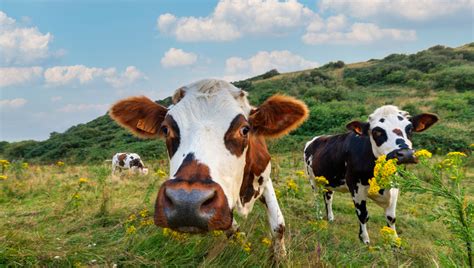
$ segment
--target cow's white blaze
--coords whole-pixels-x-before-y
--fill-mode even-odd
[[[409,150],[412,149],[412,142],[407,138],[406,127],[411,124],[408,112],[400,110],[398,107],[391,105],[386,105],[376,109],[369,117],[368,121],[370,125],[369,134],[373,153],[377,158],[382,155],[386,155],[395,150],[400,149],[400,145],[396,143],[398,139],[403,139]],[[378,145],[375,140],[372,131],[376,128],[380,128],[384,130],[387,136],[387,140]],[[398,133],[398,129],[402,135],[397,135],[394,131],[395,129]]]
[[[171,177],[175,174],[188,154],[193,153],[196,160],[209,167],[212,180],[220,185],[226,195],[230,209],[234,208],[239,198],[239,193],[243,178],[246,150],[239,157],[232,154],[225,146],[224,136],[232,121],[237,115],[242,114],[247,120],[251,109],[247,100],[245,92],[224,81],[214,80],[203,80],[182,88],[186,94],[178,103],[170,108],[168,114],[172,116],[178,126],[180,134],[180,143],[176,152],[170,160],[170,171]]]

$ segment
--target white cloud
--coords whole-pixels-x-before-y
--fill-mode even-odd
[[[117,88],[122,87],[124,87],[130,85],[139,80],[146,79],[148,79],[145,75],[134,66],[128,66],[124,72],[122,74],[118,75],[110,76],[105,78],[105,81],[112,85],[112,86]]]
[[[244,78],[250,76],[262,74],[272,69],[276,69],[280,72],[286,72],[317,67],[318,63],[304,59],[304,58],[289,51],[285,50],[280,51],[276,50],[271,52],[261,51],[255,55],[247,59],[245,59],[238,57],[231,57],[226,60],[226,74],[225,78],[228,80],[235,80]]]
[[[69,113],[74,112],[82,112],[95,111],[104,112],[104,113],[108,110],[109,106],[109,104],[67,104],[56,111]]]
[[[197,60],[197,55],[193,53],[183,51],[182,49],[170,48],[164,55],[162,59],[161,60],[161,64],[166,68],[183,66],[190,65],[194,64]]]
[[[14,99],[6,99],[0,100],[0,108],[16,108],[23,107],[27,102],[27,100],[22,98],[16,98]]]
[[[329,29],[320,31],[310,31],[306,32],[302,39],[304,43],[313,45],[326,43],[335,44],[358,44],[362,43],[366,44],[381,40],[411,41],[416,40],[416,32],[413,30],[404,30],[392,28],[381,28],[374,24],[370,23],[355,23],[346,31],[329,31]]]
[[[8,17],[6,13],[0,11],[0,49],[2,52],[0,55],[0,62],[9,65],[22,65],[34,63],[42,60],[50,56],[49,45],[53,38],[52,34],[48,33],[44,34],[39,31],[37,27],[23,27],[17,24],[13,18]]]
[[[236,39],[246,34],[268,34],[279,35],[284,34],[300,26],[308,24],[306,23],[317,15],[311,10],[295,0],[280,2],[276,0],[263,0],[241,1],[221,0],[214,9],[213,13],[206,17],[182,17],[178,18],[172,14],[167,13],[160,16],[157,20],[157,28],[163,33],[173,35],[180,41],[228,41]]]
[[[70,84],[74,83],[85,84],[97,81],[104,81],[114,87],[121,87],[129,85],[138,80],[147,78],[134,66],[128,66],[122,74],[118,74],[115,68],[106,68],[108,69],[93,67],[89,67],[82,65],[74,65],[72,66],[57,66],[46,69],[44,73],[44,77],[47,85],[53,85],[53,86]]]
[[[12,86],[16,86],[24,84],[37,80],[42,77],[43,69],[44,68],[36,66],[37,67],[0,67],[0,88]]]
[[[415,21],[420,21],[427,20],[442,16],[450,15],[460,11],[467,10],[472,12],[472,8],[474,7],[474,1],[470,0],[360,0],[356,1],[350,0],[321,0],[319,7],[324,11],[334,11],[346,14],[356,18],[382,17],[389,16],[396,16]]]

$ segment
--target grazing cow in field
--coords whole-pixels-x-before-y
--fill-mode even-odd
[[[386,105],[375,110],[369,117],[367,122],[353,121],[345,127],[352,132],[331,136],[320,136],[314,138],[306,144],[304,151],[306,170],[313,188],[315,187],[314,176],[324,176],[330,183],[325,187],[328,191],[323,194],[326,206],[327,218],[331,222],[334,218],[332,209],[333,191],[350,191],[360,224],[359,236],[362,242],[369,243],[369,238],[366,226],[369,218],[366,205],[367,197],[371,198],[380,206],[385,209],[385,215],[388,226],[395,231],[395,213],[399,189],[394,188],[388,189],[381,189],[376,196],[368,195],[369,184],[368,180],[372,178],[376,159],[384,154],[389,159],[397,159],[397,164],[413,163],[417,162],[412,145],[411,138],[413,132],[422,132],[438,121],[438,116],[426,113],[411,117],[407,112],[399,110],[396,106]]]
[[[112,175],[113,173],[114,175],[117,170],[121,171],[124,169],[132,170],[133,172],[137,171],[141,174],[145,174],[144,175],[148,174],[148,169],[144,167],[144,164],[139,155],[135,153],[117,153],[113,156],[112,161]]]
[[[235,208],[244,217],[250,212],[256,200],[260,199],[265,205],[269,222],[274,240],[273,247],[277,258],[285,254],[284,237],[285,223],[274,190],[270,175],[270,156],[265,142],[266,138],[279,137],[298,127],[308,117],[308,110],[304,103],[293,98],[279,95],[270,97],[260,107],[253,107],[249,105],[246,92],[225,81],[217,80],[202,80],[177,90],[172,98],[174,104],[166,108],[144,97],[133,97],[119,101],[110,110],[111,117],[121,125],[140,137],[147,138],[164,137],[170,160],[170,179],[163,183],[157,195],[154,220],[157,226],[166,227],[185,232],[207,232],[213,230],[233,230],[237,227],[232,215]]]

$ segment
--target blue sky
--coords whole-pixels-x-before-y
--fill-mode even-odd
[[[0,140],[15,141],[28,139],[45,140],[52,131],[62,132],[73,125],[87,122],[105,113],[110,105],[119,99],[133,95],[145,95],[155,99],[166,97],[179,87],[203,78],[215,77],[232,81],[260,74],[275,67],[282,72],[313,68],[331,61],[340,60],[347,62],[365,61],[372,58],[381,58],[392,53],[411,53],[439,44],[456,47],[474,40],[473,19],[474,0],[428,0],[422,1],[376,0],[264,1],[259,0],[239,1],[43,1],[1,0],[0,10]]]

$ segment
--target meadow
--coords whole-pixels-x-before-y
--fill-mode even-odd
[[[286,222],[287,259],[280,264],[285,267],[377,267],[381,266],[414,267],[452,267],[469,265],[460,236],[473,238],[474,161],[472,155],[474,135],[474,42],[457,48],[435,46],[411,55],[393,54],[384,58],[349,64],[339,61],[328,63],[318,68],[290,73],[279,73],[276,69],[246,80],[234,82],[236,86],[249,92],[249,101],[256,106],[275,93],[295,96],[304,101],[310,109],[310,118],[299,128],[284,138],[268,142],[273,168],[273,179]],[[140,140],[116,124],[106,114],[89,122],[71,127],[63,133],[52,132],[46,141],[0,142],[0,158],[11,162],[8,168],[0,170],[0,266],[107,266],[250,267],[271,266],[270,234],[263,205],[258,203],[247,219],[237,218],[242,232],[229,240],[220,232],[191,236],[155,227],[152,222],[153,206],[159,186],[166,178],[168,169],[166,146],[162,140]],[[448,152],[457,151],[466,154],[465,166],[450,167],[455,179],[447,178],[437,181],[435,176],[447,170],[434,171],[420,165],[406,167],[421,181],[427,184],[437,182],[449,186],[436,197],[413,184],[410,192],[402,190],[397,209],[397,229],[402,240],[400,248],[387,243],[381,228],[386,225],[382,209],[369,200],[369,232],[372,245],[366,246],[359,242],[357,217],[349,194],[335,193],[334,204],[335,222],[329,224],[317,217],[324,207],[321,195],[315,195],[302,173],[302,152],[304,143],[316,135],[342,133],[347,123],[355,119],[365,120],[374,109],[385,104],[394,104],[413,115],[423,112],[437,113],[441,121],[425,132],[413,136],[414,149],[427,149],[434,153],[428,163],[437,164],[443,160]],[[104,162],[117,152],[134,152],[139,153],[152,172],[146,176],[127,175],[111,177],[110,163]],[[460,211],[467,229],[458,228],[455,215],[440,217],[440,213]],[[169,106],[171,98],[157,101]],[[457,196],[463,191],[466,198]]]
[[[154,201],[159,186],[167,176],[167,160],[146,161],[152,172],[145,176],[124,173],[120,176],[111,176],[109,164],[77,165],[61,162],[50,165],[31,165],[13,162],[3,173],[5,177],[0,180],[0,266],[42,266],[55,267],[72,266],[76,267],[93,266],[119,267],[126,266],[231,267],[272,267],[270,244],[270,234],[263,205],[258,203],[247,219],[238,218],[241,233],[229,239],[221,232],[213,232],[207,235],[187,235],[156,227],[152,222]],[[436,198],[429,194],[400,193],[397,215],[397,228],[402,239],[401,247],[394,247],[386,243],[380,230],[385,224],[382,209],[369,200],[369,233],[371,237],[371,246],[363,245],[358,238],[358,224],[350,194],[336,193],[334,203],[335,221],[331,223],[317,219],[318,206],[324,208],[321,197],[314,194],[302,172],[301,154],[296,153],[274,154],[272,159],[274,183],[287,224],[286,238],[288,257],[280,264],[285,267],[378,267],[382,266],[405,267],[468,266],[467,261],[462,252],[446,243],[455,239],[443,221],[434,217],[436,210],[446,208],[442,198]],[[460,185],[467,191],[468,201],[472,203],[474,194],[474,163],[473,158],[468,156],[465,167],[460,167],[466,176]],[[425,180],[430,181],[430,174],[426,168],[413,166],[407,167]],[[428,160],[433,163],[441,161],[440,155]]]

